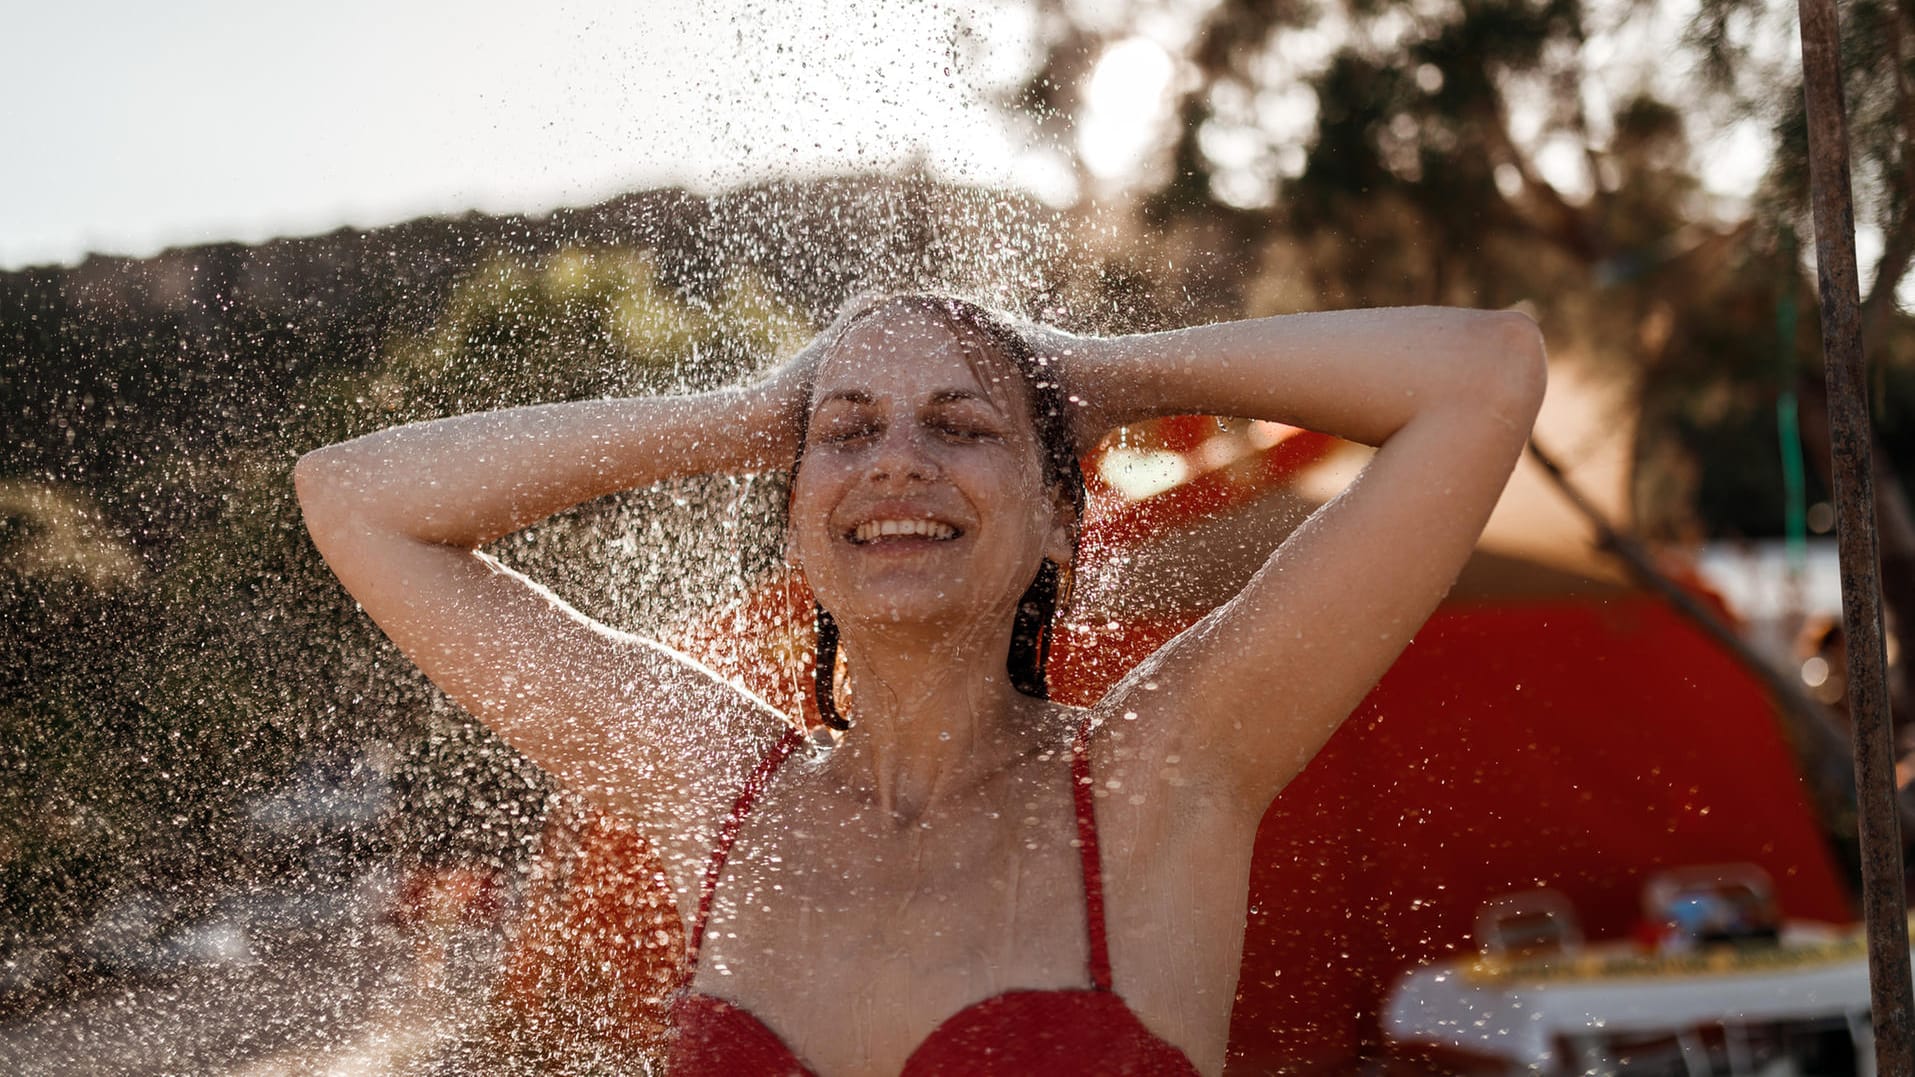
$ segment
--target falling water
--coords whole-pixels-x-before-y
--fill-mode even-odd
[[[0,274],[4,413],[0,601],[7,630],[0,767],[0,1068],[41,1073],[415,1068],[466,1071],[486,1056],[543,1071],[643,1066],[650,1045],[606,1027],[607,1013],[641,1026],[657,984],[578,976],[587,961],[626,961],[641,976],[679,943],[677,923],[636,878],[605,908],[642,910],[609,944],[602,924],[551,938],[585,872],[631,868],[645,856],[428,686],[359,613],[310,547],[291,494],[290,465],[305,450],[400,422],[537,401],[689,391],[737,383],[792,352],[850,295],[883,288],[948,290],[1081,328],[1143,322],[1083,247],[1088,225],[1023,194],[876,170],[842,178],[744,183],[712,196],[653,189],[542,217],[462,217],[244,246],[216,245]],[[617,627],[697,647],[722,674],[776,681],[803,641],[772,655],[745,629],[792,630],[749,609],[779,570],[785,478],[774,474],[687,480],[600,500],[507,539],[494,552],[588,614]],[[771,31],[739,13],[739,37]]]

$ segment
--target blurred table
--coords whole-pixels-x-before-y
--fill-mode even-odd
[[[1872,1072],[1872,1041],[1867,1016],[1871,1001],[1864,941],[1859,933],[1799,924],[1784,932],[1779,944],[1716,945],[1677,955],[1649,954],[1628,943],[1596,944],[1572,952],[1516,959],[1475,958],[1426,966],[1407,973],[1394,989],[1383,1015],[1383,1026],[1394,1039],[1506,1060],[1511,1066],[1550,1071],[1571,1063],[1578,1072],[1604,1072],[1606,1040],[1683,1033],[1701,1027],[1825,1021],[1845,1021],[1867,1072]]]

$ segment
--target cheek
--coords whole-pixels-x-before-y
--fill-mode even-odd
[[[1015,518],[1015,529],[1027,537],[1044,535],[1049,505],[1049,495],[1044,483],[1041,467],[1021,462],[1005,471],[996,495]]]
[[[817,556],[827,551],[833,538],[830,521],[837,505],[857,480],[856,466],[825,451],[808,453],[793,482],[787,505],[787,551],[801,568],[805,554]]]

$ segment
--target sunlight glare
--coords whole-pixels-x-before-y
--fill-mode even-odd
[[[1084,164],[1092,174],[1104,180],[1121,179],[1134,171],[1161,136],[1168,88],[1174,71],[1174,62],[1159,44],[1134,36],[1111,46],[1100,58],[1086,88],[1087,114],[1079,130],[1079,146]]]

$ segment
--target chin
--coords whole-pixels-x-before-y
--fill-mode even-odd
[[[868,590],[860,588],[836,597],[836,602],[820,597],[842,627],[867,626],[872,628],[905,627],[935,631],[939,634],[968,634],[968,629],[985,627],[994,620],[987,605],[976,596],[956,593],[947,579],[940,581],[912,580],[889,580]]]
[[[976,611],[944,597],[929,595],[892,595],[877,601],[843,603],[837,607],[827,606],[842,625],[867,625],[877,628],[892,626],[908,626],[949,631],[963,628],[974,623],[980,624],[987,620]]]

